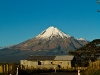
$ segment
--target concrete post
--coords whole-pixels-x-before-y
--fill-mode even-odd
[[[17,69],[16,75],[18,75],[18,66]]]
[[[55,72],[56,74],[56,67],[54,67]]]
[[[80,75],[80,69],[78,69],[78,75]]]

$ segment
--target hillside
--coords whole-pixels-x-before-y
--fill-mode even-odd
[[[97,59],[100,55],[100,39],[97,39],[93,40],[93,41],[78,49],[72,52],[69,53],[72,54],[76,56],[77,60],[77,64],[81,65],[79,66],[88,65],[90,60],[94,62],[96,59],[97,61]]]

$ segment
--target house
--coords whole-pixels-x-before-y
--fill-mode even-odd
[[[23,69],[27,69],[40,68],[48,68],[46,69],[55,68],[71,68],[75,66],[75,57],[73,56],[67,55],[63,55],[65,56],[31,56],[26,60],[20,60],[21,68]]]

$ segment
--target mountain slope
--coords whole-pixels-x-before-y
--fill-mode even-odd
[[[79,48],[83,46],[89,42],[87,41],[82,39],[78,40],[71,36],[64,33],[58,29],[53,27],[52,25],[50,28],[49,26],[49,28],[45,30],[37,36],[34,38],[28,40],[12,47],[10,48],[13,49],[28,50],[38,51],[39,50],[74,50]]]

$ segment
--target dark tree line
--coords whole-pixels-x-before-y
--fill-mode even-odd
[[[93,41],[78,49],[75,51],[69,53],[73,55],[76,57],[76,62],[77,66],[88,66],[89,65],[89,61],[92,61],[93,62],[97,60],[100,55],[100,39],[97,39],[93,40]]]

